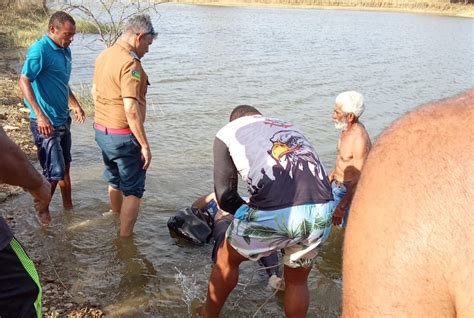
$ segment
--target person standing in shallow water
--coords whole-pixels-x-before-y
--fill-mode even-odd
[[[147,52],[157,35],[154,29],[149,15],[136,15],[128,20],[125,26],[121,38],[111,47],[106,49],[97,57],[95,65],[92,92],[95,102],[95,139],[101,149],[105,167],[104,178],[109,183],[108,192],[112,211],[120,215],[120,236],[125,237],[132,235],[134,226],[138,216],[140,201],[145,190],[145,177],[152,158],[151,150],[144,127],[144,123],[146,115],[146,96],[148,83],[148,77],[143,68],[140,60]]]
[[[76,30],[74,19],[67,13],[58,11],[51,16],[48,26],[48,34],[32,45],[27,53],[26,59],[23,65],[19,82],[19,86],[24,98],[24,103],[30,110],[30,127],[38,152],[38,156],[44,175],[50,182],[53,195],[57,185],[60,187],[64,208],[69,209],[73,208],[70,173],[71,155],[71,146],[72,142],[70,129],[71,123],[70,111],[72,111],[77,122],[83,123],[85,119],[85,113],[69,87],[69,82],[71,71],[71,51],[69,47],[73,40]],[[45,206],[43,211],[39,211],[39,221],[44,225],[50,224],[49,206]]]
[[[335,103],[332,117],[336,128],[341,131],[337,147],[337,157],[335,167],[332,171],[329,176],[336,206],[332,220],[334,225],[339,225],[344,228],[346,228],[351,202],[354,195],[363,165],[367,157],[371,147],[371,142],[365,127],[359,120],[365,108],[362,94],[354,91],[349,91],[341,93],[337,97]]]
[[[235,216],[226,233],[226,238],[221,244],[217,253],[217,260],[212,269],[208,285],[208,292],[206,304],[198,310],[203,317],[218,317],[227,298],[238,282],[240,264],[247,260],[256,260],[278,250],[284,249],[285,313],[287,317],[305,317],[309,304],[309,295],[307,280],[319,247],[328,237],[331,227],[331,221],[334,204],[330,185],[324,168],[316,152],[305,136],[290,123],[277,119],[265,117],[254,107],[246,105],[239,105],[232,111],[229,123],[219,130],[214,141],[214,175],[215,197],[220,208]],[[238,173],[247,184],[250,196],[248,204],[238,194]]]

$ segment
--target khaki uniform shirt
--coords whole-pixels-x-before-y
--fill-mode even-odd
[[[122,40],[120,40],[111,47],[103,51],[96,59],[95,65],[93,82],[95,86],[95,123],[99,124],[108,128],[120,129],[129,127],[125,113],[124,107],[123,98],[133,98],[137,100],[139,104],[141,113],[145,115],[146,107],[146,96],[148,81],[148,76],[144,71],[138,58],[130,45]]]

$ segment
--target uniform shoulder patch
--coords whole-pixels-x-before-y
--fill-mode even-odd
[[[141,77],[141,75],[140,71],[136,69],[132,69],[131,74],[132,79],[140,81]]]

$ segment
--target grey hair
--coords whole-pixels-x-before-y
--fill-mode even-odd
[[[347,114],[352,112],[357,118],[361,116],[365,109],[364,100],[363,95],[355,91],[347,91],[339,94],[336,98],[335,103],[340,106],[343,112]]]
[[[147,33],[153,36],[154,38],[157,34],[154,30],[151,20],[150,16],[147,14],[139,14],[141,15],[136,15],[130,18],[126,23],[123,29],[123,34],[128,34],[128,35],[132,34]]]

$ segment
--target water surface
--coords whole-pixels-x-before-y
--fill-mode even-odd
[[[159,35],[142,62],[150,77],[149,102],[146,127],[154,158],[147,177],[147,188],[133,239],[122,241],[117,239],[118,220],[109,214],[105,182],[101,179],[102,167],[100,152],[94,141],[91,119],[84,125],[74,125],[73,165],[72,170],[75,207],[73,212],[62,212],[59,194],[52,202],[53,225],[46,232],[39,229],[34,220],[30,197],[21,196],[6,207],[27,212],[17,227],[23,237],[43,242],[45,259],[50,257],[63,281],[77,299],[93,297],[114,316],[133,317],[187,317],[192,303],[204,299],[207,279],[210,271],[210,246],[198,247],[177,244],[169,236],[165,221],[180,207],[188,205],[202,194],[212,191],[212,141],[217,130],[226,123],[231,109],[238,104],[248,104],[258,107],[265,115],[285,118],[301,128],[314,144],[328,170],[333,166],[338,135],[331,121],[331,112],[335,95],[346,90],[357,90],[364,94],[367,108],[362,118],[373,140],[396,118],[420,104],[453,95],[473,86],[473,20],[398,13],[293,9],[199,6],[167,4],[159,6],[160,15],[154,18]],[[308,317],[338,317],[341,295],[341,255],[342,231],[335,231],[321,253],[309,280],[311,302]],[[265,287],[265,279],[253,262],[242,267],[240,283],[227,302],[222,315],[228,317],[271,317],[283,317],[283,294],[273,296]],[[72,46],[74,63],[72,86],[90,85],[94,61],[103,46],[93,36],[77,37]]]

